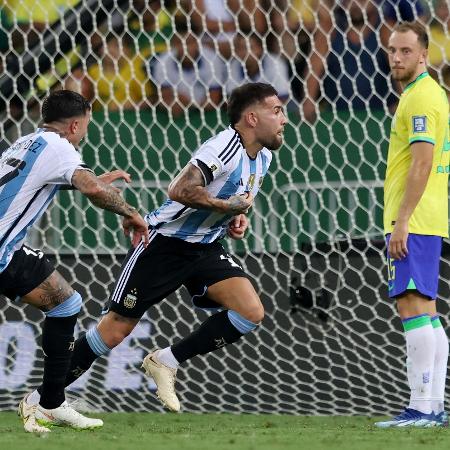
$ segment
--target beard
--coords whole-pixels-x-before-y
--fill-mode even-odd
[[[416,71],[416,69],[412,69],[408,70],[403,69],[402,72],[397,72],[395,71],[399,69],[392,68],[392,76],[394,80],[402,82],[407,82],[412,81],[412,77],[413,78]]]
[[[276,150],[282,145],[283,141],[283,137],[277,134],[277,135],[260,141],[261,145],[270,150]]]

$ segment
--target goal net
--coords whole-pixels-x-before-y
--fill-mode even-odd
[[[51,90],[63,88],[78,90],[93,102],[93,118],[81,150],[84,160],[98,174],[118,168],[130,172],[133,182],[122,191],[126,199],[144,214],[164,201],[168,184],[202,142],[228,125],[224,109],[227,95],[233,87],[251,79],[272,82],[283,99],[289,119],[283,147],[274,154],[274,160],[250,215],[251,227],[244,241],[225,244],[240,260],[253,279],[267,314],[258,330],[234,345],[188,362],[180,369],[177,387],[184,411],[263,412],[303,414],[389,414],[403,407],[407,394],[403,332],[392,301],[387,296],[382,219],[382,190],[391,117],[397,101],[396,86],[392,85],[383,47],[396,20],[417,18],[428,26],[431,38],[430,73],[449,89],[450,16],[446,0],[400,9],[395,1],[355,0],[329,1],[183,0],[125,1],[117,0],[76,2],[11,0],[1,3],[0,80],[1,149],[37,127],[42,99]],[[64,191],[28,236],[29,246],[43,249],[84,298],[76,333],[83,333],[96,323],[130,244],[122,235],[119,217],[94,208],[80,193]],[[207,315],[194,309],[184,288],[148,311],[131,336],[70,387],[70,394],[96,409],[110,411],[160,411],[152,380],[145,377],[139,363],[150,349],[167,346],[194,329]],[[23,395],[38,385],[42,376],[41,325],[44,317],[37,309],[0,299],[0,409],[14,409]],[[449,298],[448,242],[444,246],[439,297]],[[446,328],[449,309],[445,300],[438,303]]]

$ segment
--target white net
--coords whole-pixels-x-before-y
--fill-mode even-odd
[[[245,242],[227,242],[253,277],[267,314],[259,330],[236,345],[189,362],[179,372],[178,389],[184,410],[318,414],[390,413],[404,406],[407,393],[401,324],[387,295],[382,228],[382,193],[389,124],[396,100],[383,49],[391,28],[400,19],[420,18],[430,28],[430,72],[449,89],[450,14],[446,0],[431,3],[364,0],[320,1],[192,0],[78,2],[8,0],[1,3],[0,102],[3,150],[18,136],[36,128],[43,96],[51,89],[65,87],[78,90],[93,101],[93,120],[82,150],[84,160],[99,174],[119,167],[130,172],[134,181],[123,194],[144,213],[157,207],[164,198],[168,182],[180,170],[200,143],[227,125],[223,104],[232,87],[246,80],[262,80],[274,84],[285,101],[289,117],[285,144],[276,156],[251,214],[251,229]],[[100,212],[78,193],[62,192],[28,239],[29,246],[44,249],[85,300],[78,326],[81,333],[96,323],[129,245],[120,230],[120,220],[111,214]],[[138,366],[150,348],[166,346],[198,325],[206,316],[193,310],[184,288],[148,312],[130,337],[96,365],[70,389],[78,397],[100,410],[160,410],[152,385]],[[0,313],[0,409],[13,409],[25,392],[38,385],[43,370],[40,343],[41,312],[2,299]],[[440,298],[448,299],[450,272],[445,244],[441,272]],[[450,313],[446,302],[438,302],[444,317]]]

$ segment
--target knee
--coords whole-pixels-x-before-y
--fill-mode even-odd
[[[130,333],[130,331],[126,330],[110,330],[110,331],[105,334],[106,335],[101,334],[103,340],[107,346],[111,349],[119,345]]]
[[[260,304],[254,306],[247,311],[243,314],[241,314],[244,318],[253,323],[257,325],[261,323],[264,318],[264,307]]]
[[[132,331],[134,327],[127,323],[123,323],[115,320],[111,320],[106,315],[100,322],[97,327],[99,333],[104,343],[111,349],[115,347],[121,343]]]
[[[264,316],[264,310],[262,306],[260,308],[256,308],[251,310],[247,310],[244,314],[231,310],[228,311],[228,317],[230,321],[242,334],[246,334],[256,329],[261,322]]]

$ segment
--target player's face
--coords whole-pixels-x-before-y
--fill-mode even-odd
[[[425,68],[427,52],[419,42],[418,37],[412,30],[405,32],[394,32],[389,39],[388,51],[390,68],[394,79],[404,83],[408,83],[414,80]]]
[[[257,125],[255,129],[256,136],[260,144],[270,150],[276,150],[282,145],[285,125],[287,123],[287,119],[284,113],[283,105],[277,96],[267,97],[263,102],[260,102],[255,113],[258,119]]]

